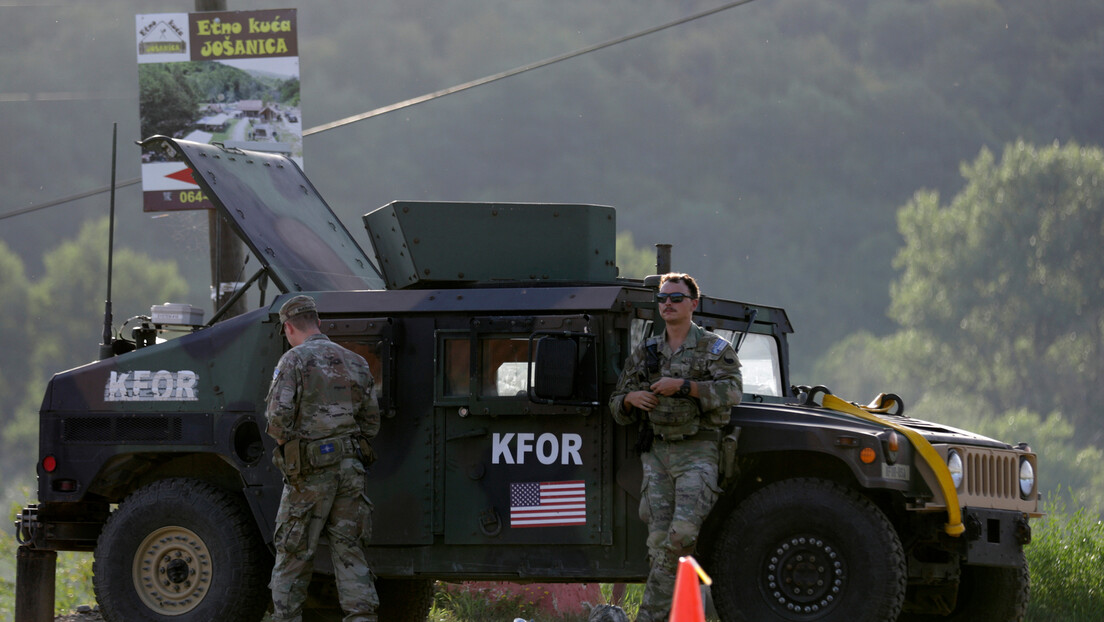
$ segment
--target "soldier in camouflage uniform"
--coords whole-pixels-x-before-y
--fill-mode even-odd
[[[656,302],[666,326],[665,334],[647,338],[631,353],[609,402],[615,421],[622,425],[642,422],[642,439],[652,439],[642,447],[643,486],[639,517],[649,525],[647,543],[651,566],[637,622],[658,622],[669,617],[679,556],[692,554],[702,524],[721,492],[718,483],[720,429],[729,422],[730,410],[742,398],[742,382],[739,359],[729,342],[691,322],[699,303],[699,289],[694,279],[687,274],[663,274]]]
[[[376,622],[379,601],[363,548],[370,536],[372,506],[364,491],[366,465],[371,460],[371,447],[366,440],[375,436],[380,426],[380,414],[374,390],[374,381],[364,358],[334,343],[321,332],[314,299],[302,295],[293,297],[282,306],[279,314],[291,349],[284,354],[277,365],[267,399],[267,431],[278,443],[272,459],[284,475],[285,483],[276,521],[275,538],[276,558],[270,584],[274,605],[273,622],[300,622],[313,569],[313,559],[322,530],[328,535],[341,607],[346,615],[343,622]]]

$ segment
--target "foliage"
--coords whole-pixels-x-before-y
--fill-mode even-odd
[[[1104,601],[1104,522],[1083,508],[1071,512],[1063,502],[1057,501],[1044,506],[1047,515],[1042,519],[1033,522],[1033,541],[1026,549],[1031,576],[1031,598],[1029,602],[1027,620],[1034,621],[1061,620],[1065,622],[1087,622],[1099,620]]]
[[[1099,429],[1095,399],[1085,389],[1104,375],[1104,244],[1104,150],[1071,144],[1038,148],[1020,142],[1006,147],[999,163],[987,149],[972,164],[962,166],[967,185],[947,206],[940,206],[937,192],[920,192],[900,211],[899,222],[906,243],[894,263],[904,272],[892,289],[891,315],[904,327],[924,332],[953,350],[954,363],[930,367],[942,386],[969,388],[1002,411],[1024,406],[1036,411],[1062,410],[1078,427]]]
[[[892,259],[900,243],[893,210],[921,186],[949,195],[961,186],[956,163],[1015,139],[1104,144],[1104,124],[1097,112],[1104,93],[1104,6],[1094,0],[1067,0],[1040,17],[1037,3],[1020,0],[779,0],[755,3],[515,77],[305,138],[305,166],[315,184],[351,230],[363,212],[396,199],[501,200],[601,203],[617,206],[619,224],[642,243],[673,242],[677,269],[695,274],[710,294],[787,306],[800,333],[792,352],[800,370],[841,337],[863,328],[882,336],[895,328],[885,316]],[[323,124],[712,8],[709,0],[611,0],[605,3],[478,0],[455,5],[427,0],[325,0],[298,12],[305,121]],[[151,135],[152,118],[135,124],[134,44],[121,17],[150,10],[139,0],[106,0],[93,6],[22,6],[6,9],[0,36],[16,52],[0,59],[5,85],[0,130],[19,155],[0,175],[10,205],[20,207],[103,186],[108,167],[92,148],[117,119],[124,139]],[[52,237],[68,235],[92,210],[55,208],[5,221],[1,235],[32,269]],[[185,65],[155,80],[192,83],[197,97],[254,97],[265,88],[287,95],[290,85],[244,80],[228,88]],[[136,250],[183,257],[182,249],[154,231],[158,224],[137,216],[126,221]],[[193,301],[206,294],[210,274],[191,271]],[[165,102],[158,115],[196,114],[185,102]],[[136,173],[137,153],[120,151],[124,179]],[[260,0],[243,0],[234,10],[264,8]]]
[[[893,286],[891,312],[901,330],[884,338],[859,332],[835,344],[817,364],[814,384],[825,384],[849,399],[866,399],[882,391],[900,393],[919,415],[962,427],[985,430],[1002,439],[1012,431],[1036,447],[1043,459],[1042,478],[1075,489],[1091,510],[1104,512],[1104,465],[1091,445],[1100,443],[1099,412],[1088,389],[1104,374],[1104,244],[1104,150],[1070,144],[1038,148],[1019,142],[1007,146],[1000,161],[985,149],[973,163],[962,167],[967,186],[946,205],[940,205],[938,192],[921,191],[900,211],[899,221],[905,243],[895,263],[903,275]]]
[[[472,588],[468,586],[451,586],[447,588],[441,587],[436,591],[430,617],[431,620],[448,619],[440,616],[446,612],[458,622],[493,622],[520,617],[531,618],[538,612],[532,599],[527,600],[526,594],[516,594],[490,587]]]
[[[655,255],[649,252],[647,248],[640,248],[635,245],[632,233],[626,231],[618,234],[616,240],[617,265],[620,277],[641,279],[655,272]]]
[[[106,218],[87,223],[75,239],[61,242],[44,255],[44,275],[26,287],[26,294],[17,300],[27,304],[26,317],[35,318],[21,329],[12,328],[12,338],[26,345],[19,364],[23,386],[0,386],[2,402],[0,436],[6,449],[0,458],[0,474],[10,475],[12,471],[27,472],[28,465],[33,464],[38,429],[37,414],[44,392],[46,379],[54,373],[97,358],[104,327],[102,312],[106,295],[108,222]],[[188,289],[173,260],[155,260],[125,247],[115,246],[113,264],[113,333],[124,336],[122,326],[136,316],[149,314],[150,305],[177,299]],[[19,275],[13,263],[0,263],[0,270],[11,269],[13,285],[19,282]]]
[[[189,127],[196,120],[201,99],[187,78],[184,64],[172,64],[152,63],[139,65],[139,81],[141,85],[141,135],[145,137],[161,134],[171,136],[178,130]]]
[[[3,337],[6,350],[11,354],[4,359],[18,359],[29,351],[31,342],[28,336],[28,314],[27,303],[29,283],[25,275],[23,262],[0,240],[0,300],[4,301],[3,310],[0,314],[0,333]],[[27,365],[23,364],[5,365],[0,375],[0,423],[10,421],[15,415],[14,409],[29,377]],[[0,427],[0,435],[4,432]]]

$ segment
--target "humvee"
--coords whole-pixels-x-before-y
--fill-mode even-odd
[[[276,362],[288,346],[281,333],[277,310],[289,296],[307,292],[317,300],[325,334],[369,360],[384,417],[367,486],[375,511],[369,558],[382,596],[381,619],[391,622],[425,620],[436,581],[641,582],[647,575],[645,526],[637,517],[641,481],[636,428],[614,425],[606,403],[631,347],[662,326],[654,299],[656,279],[620,279],[615,261],[615,210],[601,205],[395,202],[362,216],[375,259],[369,258],[295,163],[287,157],[155,136],[143,143],[186,160],[196,180],[263,265],[244,288],[259,293],[259,306],[240,315],[201,321],[202,312],[186,304],[155,305],[130,337],[117,336],[101,360],[54,375],[41,404],[38,503],[23,509],[16,528],[26,550],[94,551],[94,589],[106,620],[249,621],[265,615],[273,530],[283,481],[269,458],[274,442],[265,434],[264,399]],[[725,431],[723,494],[702,531],[697,555],[714,580],[712,595],[721,620],[1019,620],[1027,607],[1028,573],[1023,552],[1037,508],[1036,456],[1025,443],[1017,446],[906,416],[901,398],[891,393],[864,407],[837,397],[826,388],[791,385],[788,340],[793,329],[782,308],[706,297],[694,320],[738,345],[746,394]],[[309,606],[322,620],[337,607],[328,553],[319,552]]]

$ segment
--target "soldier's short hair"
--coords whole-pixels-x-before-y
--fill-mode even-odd
[[[690,298],[697,299],[700,297],[700,290],[694,278],[687,274],[683,273],[668,273],[661,276],[660,287],[667,282],[673,282],[685,284],[689,290]]]

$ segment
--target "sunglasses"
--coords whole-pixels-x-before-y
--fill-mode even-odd
[[[669,299],[671,303],[676,304],[680,303],[685,299],[690,298],[689,294],[679,293],[659,293],[655,295],[656,302],[665,303]]]

